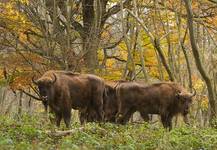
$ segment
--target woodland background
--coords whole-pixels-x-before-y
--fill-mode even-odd
[[[202,148],[211,149],[217,146],[217,102],[217,12],[217,1],[211,0],[85,0],[0,0],[0,7],[0,123],[1,140],[0,144],[3,148],[34,149],[34,147],[57,149],[62,148],[78,149],[83,148],[100,148],[109,149],[113,148],[128,149],[171,149],[190,148],[197,149]],[[195,87],[197,95],[193,102],[190,115],[191,126],[185,126],[177,117],[174,123],[175,129],[169,133],[164,131],[159,123],[145,124],[130,124],[126,126],[117,126],[110,124],[100,125],[93,123],[88,124],[83,132],[79,132],[63,138],[50,137],[43,131],[55,128],[49,123],[41,103],[25,95],[21,90],[35,94],[31,79],[33,75],[39,76],[49,69],[67,70],[84,73],[93,73],[109,81],[124,79],[142,81],[149,83],[164,81],[174,81],[180,83],[190,91]],[[75,110],[73,124],[78,127],[77,113]],[[111,134],[110,130],[116,132]]]

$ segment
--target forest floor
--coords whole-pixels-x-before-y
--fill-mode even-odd
[[[156,126],[147,123],[139,124],[118,125],[107,123],[88,123],[81,128],[81,125],[77,122],[73,123],[71,128],[75,131],[69,135],[59,136],[52,134],[55,132],[49,132],[56,130],[64,130],[64,124],[62,124],[60,129],[58,129],[52,125],[46,117],[42,117],[39,113],[38,115],[22,115],[21,117],[15,116],[11,117],[7,116],[0,116],[0,149],[3,150],[14,149],[18,150],[33,149],[37,150],[52,149],[109,149],[121,149],[132,150],[136,149],[140,150],[145,149],[150,150],[173,150],[177,149],[190,150],[210,150],[217,149],[217,129],[211,128],[199,128],[188,126],[175,127],[172,131],[169,132],[162,128],[160,124]]]

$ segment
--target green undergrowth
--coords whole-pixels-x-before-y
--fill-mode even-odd
[[[142,124],[129,124],[124,126],[107,123],[103,124],[93,123],[89,123],[85,125],[83,131],[75,129],[82,127],[77,123],[73,123],[71,128],[73,129],[77,130],[72,134],[63,136],[54,136],[47,132],[57,130],[57,128],[50,124],[47,118],[39,115],[24,115],[20,117],[16,117],[0,116],[0,149],[3,150],[14,149],[18,150],[33,149],[41,150],[66,149],[104,149],[108,150],[113,149],[133,150],[135,149],[140,150],[144,149],[151,150],[179,150],[183,149],[190,150],[208,150],[217,149],[217,130],[212,128],[195,128],[191,127],[183,126],[176,128],[169,132],[165,130],[161,127],[155,127],[150,124],[146,123]],[[65,130],[63,124],[59,130]]]

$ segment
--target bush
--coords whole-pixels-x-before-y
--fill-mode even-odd
[[[55,127],[50,124],[46,117],[24,115],[18,118],[13,118],[6,116],[0,116],[0,145],[1,149],[47,149],[82,149],[119,149],[124,150],[145,149],[150,150],[154,149],[163,150],[188,149],[207,149],[205,150],[214,149],[217,147],[217,130],[213,128],[196,128],[183,126],[178,128],[174,128],[171,132],[169,132],[160,127],[156,128],[153,128],[152,125],[146,123],[142,124],[138,124],[118,125],[108,123],[102,124],[94,123],[90,123],[86,124],[83,131],[79,131],[71,135],[59,137],[50,136],[50,135],[46,133],[47,130],[56,129]],[[80,126],[77,122],[71,125],[73,128],[77,128]]]

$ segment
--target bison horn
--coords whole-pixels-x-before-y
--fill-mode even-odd
[[[190,97],[194,97],[196,95],[196,91],[193,87],[192,90],[193,88],[193,93],[191,93]]]
[[[32,78],[32,82],[37,85],[38,85],[37,81],[35,79],[35,74]]]
[[[55,74],[53,72],[54,80],[50,83],[54,84],[56,82],[57,78]]]

